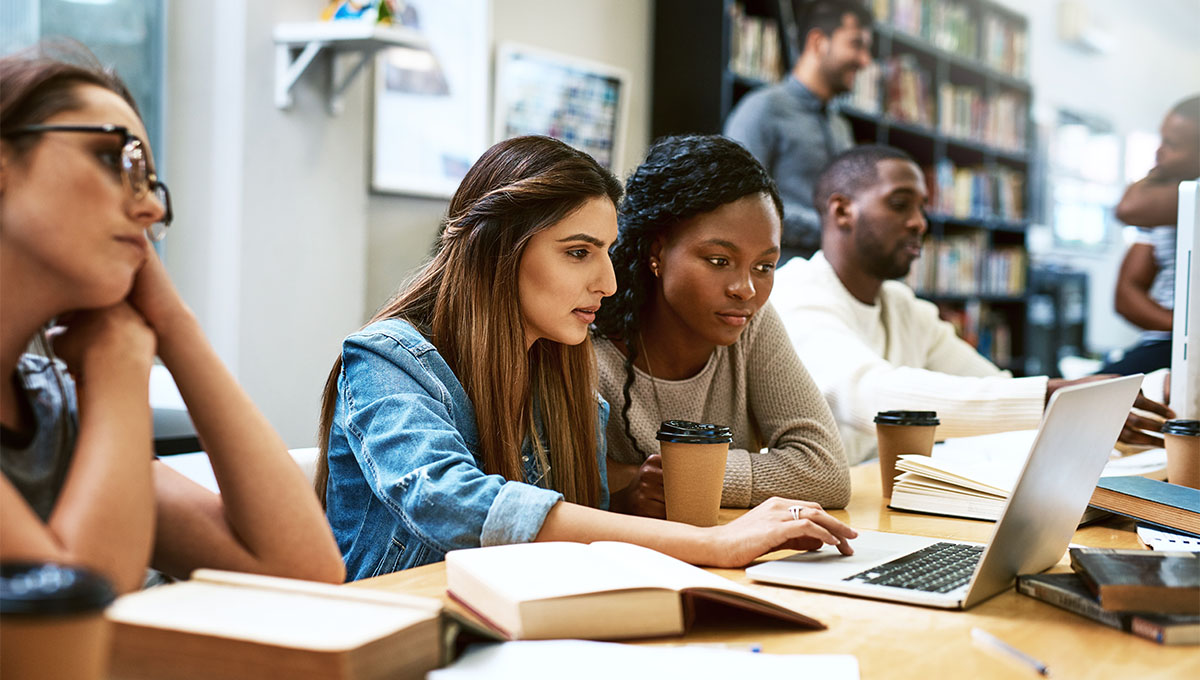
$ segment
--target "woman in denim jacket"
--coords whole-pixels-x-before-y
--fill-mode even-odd
[[[317,486],[352,580],[439,561],[452,549],[541,540],[620,540],[643,545],[694,563],[736,567],[777,548],[814,549],[827,542],[849,554],[854,531],[812,504],[773,498],[727,526],[704,528],[608,512],[604,434],[609,408],[600,397],[588,331],[603,298],[615,293],[616,282],[607,250],[617,237],[616,207],[621,184],[590,157],[548,137],[520,137],[492,146],[469,171],[451,201],[435,255],[415,280],[388,302],[363,329],[349,336],[324,388]],[[793,519],[792,505],[803,505],[802,519]]]

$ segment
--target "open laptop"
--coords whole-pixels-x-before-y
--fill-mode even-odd
[[[847,557],[830,547],[752,566],[745,571],[752,580],[886,600],[951,609],[966,609],[1010,587],[1018,574],[1041,572],[1057,563],[1066,550],[1137,395],[1143,376],[1139,374],[1059,389],[1052,395],[1026,463],[987,545],[925,537],[862,530],[853,542],[855,554]]]

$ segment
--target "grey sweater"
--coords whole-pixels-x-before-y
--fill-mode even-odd
[[[661,413],[655,399],[654,379],[635,367],[629,415],[632,435],[646,455],[659,452],[655,436],[660,420],[682,419],[726,425],[733,430],[733,442],[727,459],[722,505],[728,507],[752,507],[773,496],[817,502],[828,508],[843,508],[850,499],[849,471],[837,427],[827,403],[797,356],[775,310],[768,303],[751,320],[739,340],[729,347],[717,347],[700,373],[683,380],[656,380]],[[601,394],[612,405],[607,430],[608,458],[619,463],[639,464],[645,459],[635,450],[625,432],[623,387],[625,380],[624,355],[608,339],[595,340]]]

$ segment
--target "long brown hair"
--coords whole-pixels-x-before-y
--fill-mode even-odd
[[[113,70],[102,66],[93,54],[82,44],[67,39],[57,39],[43,42],[34,47],[0,58],[0,137],[18,153],[23,153],[37,142],[36,136],[6,138],[6,133],[22,126],[40,123],[58,113],[80,108],[82,104],[75,89],[80,85],[89,84],[110,90],[123,98],[140,118],[137,105],[125,84]]]
[[[485,152],[467,173],[451,200],[435,254],[413,282],[402,289],[374,315],[367,325],[386,319],[405,319],[428,336],[463,386],[474,407],[484,472],[522,482],[521,447],[526,437],[540,450],[541,440],[533,426],[538,413],[547,447],[549,484],[569,501],[596,507],[600,499],[600,484],[597,457],[597,376],[590,339],[574,347],[540,339],[526,352],[523,320],[519,306],[518,279],[520,261],[530,238],[570,215],[591,198],[606,197],[616,205],[622,190],[618,180],[589,156],[549,137],[525,136],[498,143]],[[328,473],[329,438],[337,401],[342,362],[339,356],[328,377],[323,394],[319,436],[320,450],[315,486],[324,503]]]

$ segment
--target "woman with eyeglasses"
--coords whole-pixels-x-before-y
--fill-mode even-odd
[[[283,443],[222,364],[172,284],[150,241],[162,237],[172,218],[167,188],[157,177],[146,132],[131,95],[116,76],[100,68],[83,48],[68,48],[64,62],[36,51],[0,58],[0,375],[0,561],[56,561],[89,567],[108,577],[121,593],[142,585],[147,564],[179,577],[200,566],[339,582],[345,569],[317,499]],[[148,384],[151,365],[156,353],[172,373],[208,453],[222,494],[214,494],[153,459]]]

